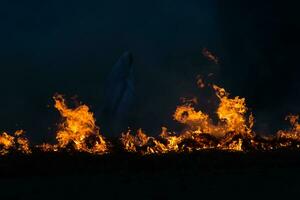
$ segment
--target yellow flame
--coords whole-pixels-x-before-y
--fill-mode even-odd
[[[248,149],[263,150],[272,150],[282,148],[300,148],[300,124],[298,115],[289,115],[285,118],[290,122],[291,126],[288,130],[279,130],[275,136],[257,136],[252,129],[254,122],[254,117],[248,110],[245,99],[238,96],[232,98],[226,90],[216,85],[209,85],[215,93],[218,106],[215,112],[217,119],[212,120],[213,118],[201,110],[197,110],[192,106],[199,103],[196,98],[189,100],[183,98],[183,105],[178,106],[173,115],[174,119],[185,126],[185,129],[179,133],[169,132],[164,126],[158,137],[150,137],[140,128],[134,136],[130,130],[122,134],[120,140],[124,149],[129,152],[137,152],[144,155],[151,154],[160,154],[172,152],[191,152],[197,150],[210,149],[214,149],[230,151],[244,151]],[[87,105],[80,105],[74,108],[70,108],[66,105],[65,100],[62,95],[57,95],[53,97],[55,102],[55,107],[59,112],[63,120],[59,125],[56,134],[57,144],[50,144],[46,143],[35,146],[45,152],[59,151],[64,149],[95,154],[103,154],[108,152],[108,144],[104,138],[100,133],[99,127],[96,125],[94,116]],[[0,155],[4,155],[12,152],[20,152],[26,154],[31,154],[31,150],[28,139],[24,137],[24,130],[18,130],[12,135],[5,132],[0,134]]]
[[[39,147],[44,151],[58,151],[58,149],[67,149],[71,148],[77,151],[86,152],[96,154],[102,154],[107,152],[108,150],[107,144],[102,135],[100,135],[99,128],[95,123],[95,119],[92,112],[89,111],[89,107],[85,105],[81,105],[73,109],[72,108],[68,108],[62,95],[57,95],[53,97],[55,101],[55,107],[60,113],[63,119],[62,123],[59,124],[59,129],[56,134],[56,138],[58,142],[58,145],[43,144]]]
[[[120,137],[121,143],[122,143],[125,150],[129,152],[139,152],[145,155],[146,154],[152,154],[156,153],[157,154],[166,153],[171,151],[178,150],[178,145],[177,147],[178,141],[176,136],[169,136],[164,127],[161,135],[161,139],[165,139],[166,140],[166,144],[159,140],[152,137],[147,136],[141,129],[138,130],[135,136],[131,134],[130,135],[131,130],[128,130],[128,132],[122,134],[121,139]]]
[[[8,133],[3,132],[0,136],[0,143],[1,147],[0,154],[3,155],[8,153],[10,148],[12,148],[14,145],[14,137],[7,134]]]
[[[251,113],[247,118],[247,110],[245,99],[238,97],[230,98],[228,93],[223,88],[213,85],[213,88],[219,101],[219,105],[216,111],[219,121],[215,124],[209,115],[200,110],[196,111],[192,104],[198,101],[183,101],[186,103],[177,107],[173,116],[175,120],[187,126],[186,129],[180,134],[169,133],[166,128],[163,128],[162,132],[158,138],[149,137],[140,130],[137,132],[136,136],[131,135],[129,130],[126,134],[122,134],[121,140],[125,149],[131,152],[142,152],[144,154],[188,151],[211,148],[215,148],[227,150],[242,151],[244,140],[250,140],[255,136],[252,130],[254,119]]]
[[[225,122],[226,123],[225,132],[233,132],[243,134],[252,134],[253,118],[252,114],[251,113],[249,119],[246,118],[247,106],[246,108],[245,98],[239,98],[238,96],[233,98],[229,98],[229,93],[226,92],[224,88],[221,88],[215,85],[213,85],[213,87],[216,92],[216,94],[220,101],[219,108],[218,106],[217,113],[220,120]]]
[[[298,141],[300,142],[300,131],[299,116],[297,115],[290,115],[286,116],[285,120],[288,120],[290,122],[291,126],[292,127],[288,130],[281,130],[277,132],[277,137],[284,139],[286,139]]]
[[[14,136],[9,135],[8,133],[4,132],[0,135],[0,155],[4,155],[10,152],[11,151],[17,151],[21,152],[25,154],[30,154],[31,152],[31,151],[28,139],[21,136],[25,133],[24,132],[23,130],[19,130],[14,133]]]

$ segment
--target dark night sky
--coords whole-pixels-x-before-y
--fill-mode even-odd
[[[277,4],[266,1],[223,1],[219,0],[193,1],[166,0],[144,1],[96,1],[92,2],[75,0],[71,1],[54,0],[50,1],[1,1],[0,6],[0,70],[1,111],[0,120],[0,130],[13,131],[22,127],[33,140],[37,141],[52,138],[59,115],[53,108],[52,95],[57,92],[65,94],[68,98],[77,95],[79,100],[89,105],[98,117],[102,99],[101,95],[107,74],[120,55],[127,50],[133,52],[136,81],[137,98],[135,108],[135,127],[143,127],[153,134],[159,130],[161,126],[172,126],[172,114],[181,96],[198,95],[194,80],[197,74],[211,71],[217,75],[216,82],[224,87],[234,95],[246,97],[249,106],[257,119],[257,129],[263,131],[274,131],[287,113],[300,113],[299,68],[298,56],[299,48],[299,25],[298,6],[287,1]],[[214,65],[201,56],[201,51],[204,46],[217,54],[222,62],[219,66]],[[98,120],[100,127],[102,122]]]

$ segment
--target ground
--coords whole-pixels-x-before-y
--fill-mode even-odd
[[[189,154],[176,154],[141,156],[134,154],[120,153],[98,156],[82,154],[50,153],[44,154],[36,153],[30,156],[12,155],[0,158],[0,180],[1,196],[5,199],[125,199],[176,199],[229,198],[240,198],[251,197],[255,198],[292,197],[298,193],[300,173],[299,174],[300,161],[299,152],[292,152],[255,152],[251,153],[223,152],[200,152]]]

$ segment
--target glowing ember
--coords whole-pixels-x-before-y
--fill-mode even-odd
[[[136,132],[138,133],[134,136],[130,134],[130,130],[128,130],[128,132],[124,134],[122,134],[121,139],[120,139],[123,145],[124,149],[128,151],[129,152],[139,152],[143,154],[162,153],[166,153],[167,149],[164,144],[163,144],[154,138],[153,137],[149,137],[140,129]]]
[[[219,64],[219,59],[216,57],[218,56],[216,56],[206,48],[203,48],[202,52],[203,56],[204,56],[209,60],[215,63],[215,64]]]
[[[46,143],[43,143],[39,145],[36,145],[36,149],[37,148],[44,152],[54,152],[58,151],[59,148],[57,144],[54,145]]]
[[[205,87],[205,83],[203,79],[200,77],[197,79],[197,84],[199,88],[204,88]]]

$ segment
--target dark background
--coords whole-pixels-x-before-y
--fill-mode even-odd
[[[246,97],[247,103],[256,118],[256,128],[258,132],[271,133],[284,126],[284,116],[289,113],[300,113],[299,68],[298,54],[299,50],[299,26],[298,5],[289,1],[278,3],[271,1],[224,1],[220,0],[192,1],[166,0],[140,1],[81,1],[77,0],[69,1],[56,0],[50,1],[31,1],[0,1],[0,83],[1,99],[0,129],[10,131],[22,128],[33,141],[38,142],[54,138],[55,125],[59,120],[59,115],[53,107],[52,97],[56,92],[64,94],[69,98],[77,95],[79,100],[89,105],[99,120],[104,82],[111,68],[121,54],[127,50],[133,52],[136,83],[136,98],[133,128],[142,127],[151,134],[157,134],[162,126],[168,126],[172,129],[172,116],[180,97],[197,95],[196,74],[212,72],[216,75],[215,82],[228,90],[232,95]],[[220,57],[220,66],[207,61],[200,53],[204,46]],[[101,120],[96,121],[101,126]]]

